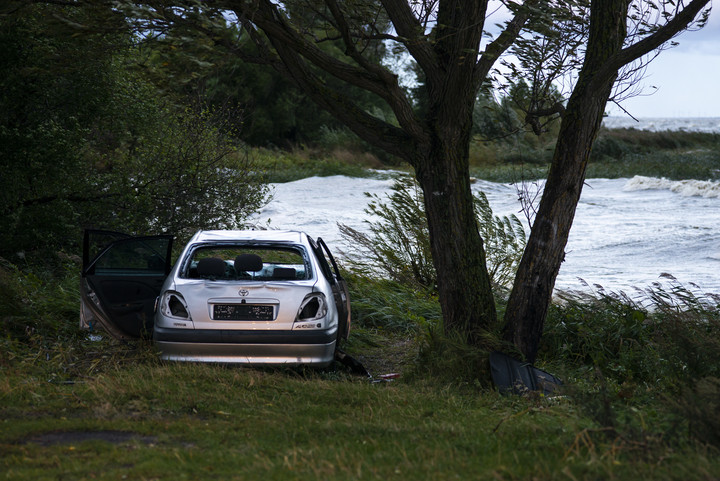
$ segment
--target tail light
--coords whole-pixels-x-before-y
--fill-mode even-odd
[[[164,293],[160,302],[160,309],[162,314],[167,317],[186,320],[191,320],[191,319],[187,305],[183,297],[180,293],[173,291],[168,291]]]

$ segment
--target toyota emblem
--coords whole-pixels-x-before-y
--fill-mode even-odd
[[[245,289],[243,289],[239,291],[238,294],[243,297],[247,296],[249,293],[249,291]]]

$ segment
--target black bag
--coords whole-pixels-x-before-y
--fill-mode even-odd
[[[491,370],[491,375],[494,383],[501,394],[525,394],[531,391],[537,391],[550,396],[562,383],[560,379],[527,363],[518,360],[500,352],[492,352],[489,357]]]

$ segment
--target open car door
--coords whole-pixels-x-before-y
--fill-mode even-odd
[[[171,261],[172,235],[133,237],[124,234],[107,231],[86,230],[84,235],[81,289],[81,327],[92,329],[98,324],[111,335],[119,339],[137,338],[152,333],[155,302],[160,292],[162,285],[172,266]]]
[[[322,238],[318,238],[316,242],[310,241],[313,247],[324,271],[326,276],[331,283],[335,302],[338,311],[339,319],[339,329],[338,340],[347,340],[350,332],[351,324],[351,312],[349,290],[347,283],[340,273],[338,266],[328,247]],[[330,267],[331,263],[332,269]]]

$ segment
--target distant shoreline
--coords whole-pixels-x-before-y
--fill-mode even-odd
[[[720,133],[720,117],[689,117],[667,118],[640,118],[636,120],[629,117],[615,116],[611,116],[603,118],[603,126],[610,129],[633,128],[639,130],[658,131],[679,131],[713,133]]]

